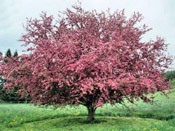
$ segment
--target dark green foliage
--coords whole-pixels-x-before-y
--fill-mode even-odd
[[[9,48],[5,54],[5,55],[4,59],[5,57],[4,62],[6,63],[9,61],[5,58],[11,58],[12,56],[11,50]]]
[[[12,57],[12,54],[10,49],[8,49],[5,56],[8,57]]]
[[[18,54],[17,50],[16,50],[13,56],[14,57],[18,56]]]
[[[163,75],[167,80],[171,80],[175,79],[175,70],[171,71],[168,71],[164,74]]]

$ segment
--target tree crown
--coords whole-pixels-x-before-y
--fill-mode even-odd
[[[170,64],[171,59],[163,54],[167,46],[162,38],[158,37],[155,41],[141,42],[141,38],[146,32],[150,30],[146,25],[139,27],[135,26],[142,20],[141,14],[135,13],[128,19],[125,17],[124,10],[111,13],[110,11],[98,13],[95,10],[91,11],[86,11],[80,6],[73,6],[73,10],[68,9],[59,15],[59,19],[55,23],[53,16],[49,16],[45,13],[42,14],[40,19],[29,19],[26,28],[26,32],[20,40],[25,42],[25,46],[32,44],[27,50],[31,54],[24,54],[9,60],[8,64],[1,62],[1,73],[8,81],[5,85],[6,88],[13,88],[15,84],[20,86],[19,92],[25,95],[30,94],[32,98],[32,102],[42,104],[52,104],[56,105],[69,104],[81,104],[90,107],[96,108],[106,103],[122,103],[125,99],[133,103],[135,99],[142,99],[145,101],[149,101],[150,99],[147,94],[159,91],[163,92],[167,89],[170,89],[169,83],[161,76],[161,72]],[[13,77],[15,74],[17,77]]]

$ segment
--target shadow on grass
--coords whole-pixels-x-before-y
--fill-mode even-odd
[[[98,124],[102,123],[107,122],[107,119],[103,120],[105,119],[96,119],[92,121],[88,121],[85,119],[74,118],[74,120],[80,123],[81,124]]]
[[[52,120],[47,121],[47,123],[52,123],[51,126],[54,127],[58,128],[65,127],[69,127],[73,126],[75,127],[80,126],[80,125],[84,127],[89,126],[100,126],[98,125],[102,126],[107,125],[107,126],[112,125],[118,125],[125,123],[127,125],[131,124],[131,120],[127,119],[128,118],[124,119],[123,118],[121,119],[118,117],[114,117],[100,116],[96,116],[95,120],[90,122],[86,120],[86,117],[84,116],[76,116],[72,117],[68,116],[70,117],[66,117],[62,119],[58,119]]]
[[[87,116],[87,114],[83,113],[77,115],[65,114],[59,114],[50,116],[50,115],[38,118],[30,119],[22,121],[18,121],[17,123],[13,124],[6,123],[8,124],[5,126],[9,128],[18,127],[24,124],[41,123],[43,123],[47,121],[52,121],[53,126],[57,127],[58,123],[62,123],[60,122],[61,120],[63,124],[64,122],[63,126],[67,126],[71,125],[68,123],[72,123],[76,125],[96,124],[108,123],[106,122],[109,121],[109,120],[114,122],[115,120],[115,123],[118,123],[117,119],[124,117],[125,117],[128,119],[133,118],[131,117],[140,118],[149,118],[157,120],[168,120],[175,119],[175,114],[166,114],[162,112],[145,112],[147,113],[141,112],[143,113],[139,112],[132,113],[124,112],[119,112],[114,114],[110,113],[97,113],[95,116],[96,119],[94,121],[90,122],[86,120]],[[53,121],[57,121],[56,123]],[[126,122],[127,124],[127,121]]]
[[[134,114],[126,113],[110,114],[106,113],[102,114],[99,113],[95,115],[96,118],[100,117],[104,118],[108,117],[108,118],[112,117],[110,118],[119,117],[128,117],[128,118],[132,117],[143,118],[147,118],[159,120],[166,120],[166,121],[168,120],[175,119],[175,114],[170,114],[166,115],[164,114],[160,115],[149,112],[147,113],[142,113]],[[96,124],[104,122],[108,121],[107,120],[101,119],[95,119],[94,121],[90,122],[86,120],[87,116],[87,114],[72,115],[64,114],[57,114],[59,115],[49,116],[44,117],[31,120],[22,121],[18,124],[22,124],[35,122],[48,120],[57,119],[59,118],[60,119],[73,118],[76,119],[72,121],[76,121],[83,124]],[[80,117],[84,119],[82,119],[76,118],[76,117]]]
[[[29,120],[22,122],[20,123],[22,124],[35,122],[48,120],[59,119],[64,119],[64,120],[68,118],[69,122],[76,121],[82,124],[97,124],[102,122],[106,122],[108,120],[104,120],[96,119],[94,121],[90,121],[92,122],[86,120],[87,115],[60,115],[62,116],[57,115],[59,116],[54,116],[42,118],[41,119]],[[98,117],[103,115],[96,115]],[[103,117],[105,117],[104,115]],[[76,118],[77,117],[79,118]]]
[[[96,118],[94,121],[90,122],[86,121],[86,116],[66,116],[64,117],[60,117],[53,119],[48,119],[37,121],[33,121],[29,123],[24,123],[20,125],[13,127],[9,128],[5,128],[3,129],[10,130],[17,130],[15,131],[22,129],[29,129],[37,131],[40,131],[41,129],[48,130],[54,129],[55,130],[61,131],[64,129],[65,131],[72,130],[78,131],[79,130],[85,131],[86,130],[91,130],[89,131],[96,130],[123,130],[131,128],[133,128],[129,131],[136,131],[136,129],[139,131],[144,129],[145,127],[149,130],[148,126],[150,126],[151,124],[150,130],[161,125],[165,126],[166,125],[167,125],[166,129],[163,127],[165,130],[169,129],[170,125],[174,124],[174,121],[169,122],[169,125],[167,122],[158,120],[150,119],[139,118],[133,117],[124,117],[100,116],[96,116]],[[154,126],[153,124],[154,122]]]

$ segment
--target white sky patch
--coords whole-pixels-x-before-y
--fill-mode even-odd
[[[142,23],[147,25],[151,28],[153,28],[153,30],[149,32],[145,35],[145,40],[154,39],[158,36],[160,36],[166,40],[166,43],[169,43],[168,53],[175,56],[175,0],[79,0],[82,4],[85,9],[90,10],[96,9],[98,11],[106,11],[109,7],[112,12],[118,9],[120,10],[125,9],[126,14],[128,17],[135,12],[140,12],[144,17]],[[34,18],[38,17],[42,11],[46,11],[50,15],[57,16],[58,11],[63,11],[67,8],[70,8],[73,4],[77,3],[77,0],[0,0],[0,13],[1,11],[0,18],[0,51],[5,52],[9,47],[13,51],[17,50],[20,54],[23,48],[19,46],[22,44],[17,41],[20,37],[22,33],[25,33],[24,28],[23,30],[22,24],[26,24],[26,17],[31,18],[30,17]]]

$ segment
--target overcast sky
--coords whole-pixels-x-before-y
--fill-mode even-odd
[[[90,10],[95,9],[98,11],[106,10],[109,8],[113,11],[118,10],[125,9],[126,15],[129,16],[134,12],[141,12],[145,19],[141,23],[145,24],[154,29],[145,35],[145,40],[154,39],[158,36],[163,37],[169,45],[168,49],[168,53],[175,56],[175,0],[79,0],[84,8]],[[70,8],[72,4],[76,4],[77,0],[0,0],[0,51],[5,52],[9,47],[13,51],[17,50],[20,54],[22,50],[21,43],[17,41],[20,37],[22,33],[25,33],[22,24],[26,24],[26,17],[30,17],[37,18],[41,12],[44,11],[48,12],[48,14],[56,16],[58,11],[62,11],[66,9],[66,8]]]

